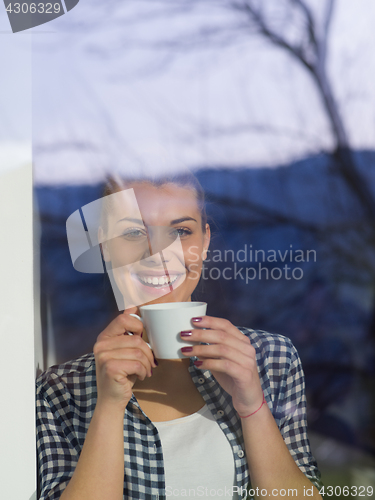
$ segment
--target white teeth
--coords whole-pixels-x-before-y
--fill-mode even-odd
[[[155,286],[162,286],[166,284],[172,284],[177,279],[177,275],[164,276],[156,277],[157,276],[152,277],[140,276],[138,274],[138,277],[143,283]]]

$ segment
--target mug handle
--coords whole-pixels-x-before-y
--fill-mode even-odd
[[[134,313],[130,313],[129,316],[131,316],[141,321],[143,325],[143,321],[141,317]],[[150,344],[148,343],[146,343],[150,348],[152,351],[152,348]],[[127,331],[128,334],[131,335],[135,335],[132,333]]]

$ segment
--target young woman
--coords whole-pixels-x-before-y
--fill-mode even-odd
[[[89,500],[155,499],[196,497],[207,498],[247,498],[267,496],[278,498],[289,496],[319,498],[320,475],[310,449],[306,427],[306,405],[303,374],[298,354],[288,338],[244,328],[238,328],[225,319],[207,316],[193,319],[191,331],[181,332],[181,338],[204,343],[182,349],[184,360],[155,360],[141,321],[131,315],[138,312],[137,306],[146,303],[189,301],[197,286],[210,241],[210,229],[207,223],[202,190],[194,178],[181,177],[162,181],[134,181],[121,185],[113,182],[107,189],[99,236],[104,260],[112,268],[115,281],[124,299],[125,309],[98,337],[93,353],[45,371],[37,380],[37,432],[40,487],[40,499]],[[109,196],[131,188],[136,200],[136,209],[128,203],[127,198]],[[168,251],[168,237],[172,243],[178,234],[182,253]],[[173,272],[164,277],[160,254]]]

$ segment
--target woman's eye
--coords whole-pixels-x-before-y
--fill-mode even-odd
[[[143,230],[135,228],[131,228],[123,232],[122,237],[127,240],[139,240],[145,238],[146,238],[146,234],[145,230]]]
[[[175,236],[180,236],[180,238],[188,235],[192,234],[192,231],[190,229],[186,228],[177,228],[173,230],[172,234]]]

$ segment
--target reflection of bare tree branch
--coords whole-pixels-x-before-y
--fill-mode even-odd
[[[325,248],[326,259],[336,266],[336,270],[330,268],[329,273],[334,276],[337,282],[346,280],[349,274],[350,282],[359,284],[370,283],[375,271],[375,260],[372,251],[372,233],[369,234],[368,228],[362,226],[358,228],[354,227],[349,228],[341,234],[328,232],[316,233],[317,237],[320,242],[321,248]],[[355,268],[355,273],[352,272]]]
[[[289,225],[313,235],[316,240],[320,242],[321,248],[326,248],[326,259],[331,260],[335,256],[334,263],[340,263],[335,273],[337,280],[345,275],[345,267],[352,269],[353,264],[357,270],[356,280],[359,284],[363,284],[364,277],[360,274],[361,270],[369,281],[375,272],[375,257],[372,244],[373,234],[368,224],[364,221],[350,220],[340,223],[312,223],[301,219],[290,213],[283,213],[244,198],[234,199],[230,197],[214,195],[210,194],[210,201],[221,206],[236,208],[243,214],[243,221],[239,216],[234,223],[238,226],[244,225],[247,229],[251,226],[272,226]],[[351,281],[354,283],[352,273],[350,273]],[[330,269],[331,275],[334,270]]]
[[[237,207],[241,209],[249,210],[254,213],[266,218],[274,224],[290,224],[300,229],[315,233],[335,233],[340,234],[344,232],[358,227],[358,222],[346,222],[341,224],[335,223],[325,225],[307,222],[290,214],[283,214],[279,211],[274,210],[270,208],[248,200],[247,199],[239,198],[235,200],[232,197],[220,196],[210,194],[210,200],[224,206]]]
[[[302,48],[294,45],[285,38],[270,27],[260,10],[255,8],[250,1],[237,4],[236,2],[233,4],[234,8],[241,12],[241,11],[246,13],[257,28],[259,33],[267,38],[276,45],[287,50],[311,71],[312,71],[313,67],[306,57]]]
[[[325,16],[323,24],[323,30],[321,38],[322,42],[322,46],[320,49],[320,55],[324,64],[326,61],[326,55],[329,31],[333,13],[334,8],[335,0],[327,0]]]
[[[91,143],[87,141],[76,141],[65,141],[51,142],[47,144],[39,144],[34,148],[34,152],[38,154],[49,153],[59,153],[65,150],[89,151],[94,152],[100,152],[100,148],[97,143]]]
[[[172,49],[176,51],[182,51],[195,50],[208,44],[207,47],[214,48],[227,48],[229,44],[237,43],[243,36],[243,31],[244,27],[241,23],[236,23],[225,28],[219,27],[203,26],[197,31],[191,32],[187,34],[179,40],[165,40],[149,42],[144,42],[140,45],[138,41],[133,41],[134,46],[143,46],[145,48],[153,50],[168,49]]]
[[[375,202],[366,181],[358,170],[351,152],[348,136],[333,90],[326,68],[326,58],[329,32],[335,4],[334,0],[326,0],[322,25],[319,32],[311,10],[306,1],[302,0],[289,0],[284,2],[282,8],[291,16],[298,15],[299,21],[298,25],[299,33],[298,42],[292,40],[286,31],[284,26],[278,22],[275,12],[276,4],[272,4],[272,8],[268,8],[270,4],[252,0],[231,0],[191,2],[187,0],[180,0],[177,4],[181,7],[188,3],[190,7],[194,4],[197,9],[208,5],[220,8],[236,14],[238,22],[233,24],[231,18],[226,25],[206,24],[189,34],[176,35],[161,42],[157,42],[155,46],[169,47],[171,50],[200,48],[206,48],[212,43],[214,47],[223,47],[238,40],[240,36],[250,36],[256,34],[262,36],[276,46],[286,51],[309,72],[317,88],[336,143],[338,166],[340,172],[354,194],[360,201],[371,221],[375,220]],[[170,0],[159,0],[159,4],[170,6]],[[156,0],[152,1],[153,6]]]
[[[296,140],[296,139],[303,140],[310,144],[312,140],[316,140],[317,138],[307,134],[300,130],[290,129],[283,127],[278,127],[267,124],[260,124],[252,123],[245,124],[238,124],[231,126],[216,126],[210,125],[208,131],[206,127],[199,128],[199,124],[196,124],[196,129],[200,137],[204,137],[208,136],[210,137],[231,136],[251,132],[259,134],[270,134],[276,136],[281,136]]]
[[[262,1],[254,0],[141,0],[137,3],[131,2],[125,7],[120,0],[109,1],[111,15],[116,19],[116,26],[122,27],[124,33],[117,47],[111,47],[111,55],[117,57],[125,46],[142,50],[165,51],[177,56],[188,51],[213,49],[221,51],[251,37],[259,36],[286,52],[299,64],[307,70],[317,89],[336,144],[338,170],[354,194],[365,209],[371,221],[375,221],[375,202],[365,179],[357,167],[350,149],[350,142],[326,67],[329,36],[335,5],[335,0],[327,0],[319,2],[320,16],[314,15],[312,8],[306,0]],[[136,24],[147,26],[165,19],[170,29],[152,36],[148,30],[138,29],[137,39],[132,38],[124,27]],[[180,30],[174,30],[171,20],[183,20]],[[96,1],[99,13],[104,8]],[[190,15],[190,23],[185,21]]]
[[[312,13],[309,7],[303,1],[299,0],[294,0],[297,5],[301,8],[305,15],[307,20],[308,29],[310,38],[310,42],[314,44],[316,46],[317,44],[314,21]]]

